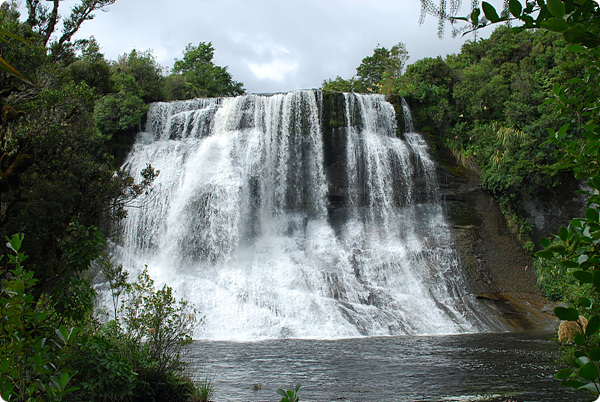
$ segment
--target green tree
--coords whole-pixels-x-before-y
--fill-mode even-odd
[[[346,80],[338,76],[335,80],[328,79],[323,82],[321,89],[343,92],[370,92],[390,94],[396,92],[396,84],[404,69],[409,58],[405,44],[400,42],[389,49],[378,46],[374,49],[373,55],[363,58],[361,64],[356,68],[357,73],[352,79]]]
[[[233,80],[231,74],[227,71],[227,67],[216,66],[212,60],[214,56],[214,49],[211,42],[201,42],[198,46],[188,45],[185,50],[183,59],[175,61],[172,71],[175,75],[179,74],[183,76],[189,85],[189,92],[185,93],[185,98],[202,97],[236,96],[245,93],[242,83]],[[171,100],[175,97],[170,96]]]
[[[355,83],[355,79],[346,80],[338,76],[333,80],[331,79],[327,79],[322,83],[321,90],[327,91],[344,92],[354,92]]]
[[[394,80],[398,78],[401,74],[409,57],[405,45],[401,42],[393,46],[390,50],[377,46],[374,51],[372,56],[365,57],[357,68],[357,80],[360,84],[361,89],[372,92],[384,92],[391,93]]]
[[[116,74],[124,74],[133,77],[139,89],[141,98],[147,103],[163,100],[165,99],[164,88],[164,78],[161,73],[163,69],[156,61],[150,50],[143,52],[132,50],[129,54],[125,54],[119,57],[117,61],[113,63],[113,69]]]
[[[70,15],[63,21],[61,34],[55,42],[50,43],[52,36],[58,28],[60,17],[59,9],[60,7],[60,0],[51,0],[52,6],[47,6],[43,0],[26,0],[25,2],[28,12],[28,17],[25,23],[39,34],[43,46],[50,46],[57,55],[63,48],[69,42],[85,21],[93,19],[96,11],[103,10],[107,7],[115,3],[116,0],[81,0],[72,7]]]
[[[110,64],[105,58],[103,54],[99,52],[100,46],[93,37],[87,40],[83,40],[79,42],[81,49],[81,56],[67,67],[75,81],[84,81],[89,87],[93,89],[98,96],[102,96],[113,91],[113,84],[111,81],[112,74]]]

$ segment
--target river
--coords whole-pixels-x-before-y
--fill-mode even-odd
[[[299,393],[301,401],[344,401],[348,402],[369,401],[451,401],[554,402],[593,401],[593,397],[583,392],[577,392],[564,388],[553,377],[557,369],[558,348],[549,333],[489,333],[442,336],[414,336],[370,337],[336,340],[314,340],[286,339],[249,342],[195,341],[188,351],[189,372],[193,379],[201,381],[208,377],[216,388],[215,401],[279,401],[275,388],[291,389],[299,382],[303,383]]]

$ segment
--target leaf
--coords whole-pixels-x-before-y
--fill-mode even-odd
[[[600,327],[600,316],[596,315],[595,315],[588,321],[588,325],[586,326],[585,335],[589,337],[593,335],[597,332]],[[593,358],[593,360],[599,360],[594,358]]]
[[[33,83],[26,78],[26,77],[13,67],[5,60],[1,57],[0,58],[0,70],[1,70],[11,75],[15,76],[25,82],[31,85],[33,85]]]
[[[564,32],[568,30],[569,26],[566,21],[562,18],[551,17],[546,20],[541,21],[540,24],[543,27],[549,30],[557,32]]]
[[[62,324],[55,332],[58,338],[65,344],[67,343],[68,331]]]
[[[534,24],[534,18],[529,15],[524,14],[521,16],[521,20],[524,21],[527,27],[532,27]]]
[[[591,186],[593,185],[594,188],[600,190],[600,176],[594,176],[591,181]]]
[[[593,283],[593,273],[588,271],[584,271],[580,270],[581,271],[577,271],[573,272],[573,275],[579,282],[584,283]]]
[[[578,78],[576,77],[577,78],[572,78],[566,81],[566,84],[583,84],[585,82],[582,78]]]
[[[586,49],[584,46],[577,44],[572,44],[567,47],[568,50],[574,52],[578,53],[582,53],[586,51]]]
[[[494,7],[490,4],[486,2],[482,2],[482,8],[486,17],[490,22],[495,23],[500,21],[500,18],[497,13]]]
[[[563,386],[577,389],[585,385],[587,385],[586,384],[578,380],[572,379],[567,379],[560,384]]]
[[[560,320],[567,321],[577,321],[579,318],[579,311],[573,308],[567,308],[559,306],[554,308],[554,313]]]
[[[598,290],[600,290],[600,271],[596,270],[594,272],[593,283],[594,287]]]
[[[574,371],[573,368],[566,368],[557,372],[555,376],[556,379],[560,379],[561,380],[570,377]]]
[[[569,234],[568,230],[563,226],[561,226],[558,231],[558,235],[561,240],[563,241],[567,241]]]
[[[585,344],[585,337],[581,334],[579,333],[574,336],[574,343],[579,346],[583,347]],[[581,362],[580,364],[582,364]],[[579,362],[579,359],[578,360]]]
[[[580,265],[581,265],[587,261],[588,260],[588,256],[585,254],[579,255],[577,263]]]
[[[586,32],[586,27],[582,24],[579,23],[572,26],[567,30],[563,34],[566,40],[571,43],[581,43],[584,39]]]
[[[577,388],[581,390],[586,390],[595,395],[599,394],[598,393],[598,389],[600,389],[600,384],[597,382],[592,382],[579,387]]]
[[[522,6],[519,0],[510,0],[509,3],[509,10],[514,17],[520,17],[522,12]]]
[[[553,16],[558,17],[563,17],[565,13],[565,6],[562,0],[547,0],[547,6],[549,11]]]
[[[592,360],[599,361],[600,359],[600,347],[593,347],[595,348],[591,348],[589,352],[589,356]]]
[[[479,8],[475,8],[471,14],[470,16],[472,24],[474,25],[478,25],[479,23],[479,17],[481,12]]]
[[[548,259],[552,259],[554,256],[553,252],[547,249],[543,250],[540,250],[535,253],[535,257]]]
[[[594,362],[590,361],[582,366],[579,370],[578,372],[578,376],[587,380],[593,382],[597,379],[598,375],[598,368]]]
[[[585,212],[585,215],[588,220],[594,222],[599,222],[600,218],[600,215],[597,209],[593,208],[587,208]]]
[[[566,261],[561,261],[561,265],[567,268],[577,268],[580,266],[577,263],[569,260],[564,260]]]
[[[551,240],[548,238],[542,238],[540,241],[541,246],[545,248],[546,248],[551,244]]]
[[[581,297],[578,302],[578,305],[583,308],[589,308],[592,306],[592,302],[589,298],[583,297]]]

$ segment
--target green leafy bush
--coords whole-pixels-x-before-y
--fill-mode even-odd
[[[40,299],[36,299],[32,293],[36,280],[33,276],[33,272],[25,270],[22,264],[26,259],[26,255],[20,251],[23,236],[14,235],[9,241],[9,248],[15,253],[8,256],[12,268],[2,281],[0,300],[0,394],[6,401],[14,397],[19,401],[40,400],[59,400],[78,389],[71,386],[74,372],[65,365],[64,356],[65,348],[70,347],[79,330],[63,326],[55,327],[49,317],[53,311]]]

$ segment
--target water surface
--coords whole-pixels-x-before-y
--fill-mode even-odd
[[[337,340],[306,340],[290,339],[249,342],[195,341],[189,352],[189,370],[194,380],[202,380],[208,376],[216,386],[216,401],[279,401],[273,389],[280,388],[292,389],[297,382],[301,382],[300,401],[481,401],[495,395],[494,401],[552,402],[593,401],[593,397],[561,387],[553,377],[557,369],[558,348],[549,334],[488,333],[445,336],[417,336],[371,337]],[[260,384],[261,389],[253,390],[255,384]]]

